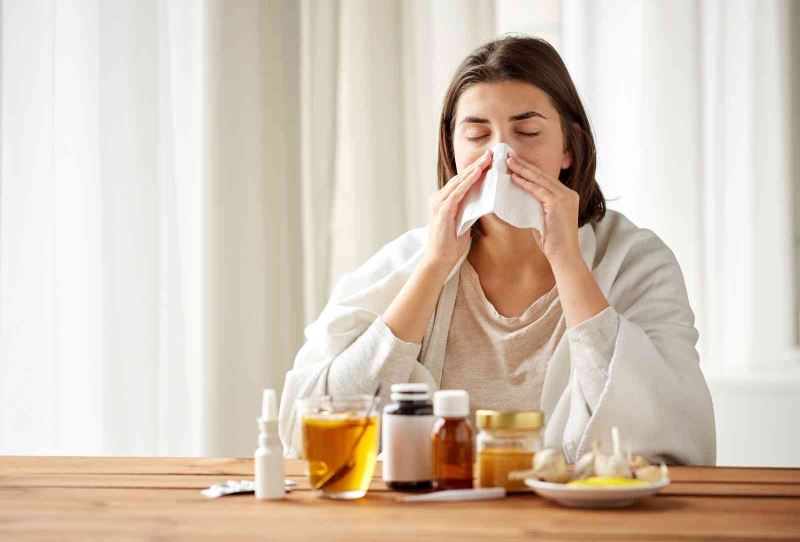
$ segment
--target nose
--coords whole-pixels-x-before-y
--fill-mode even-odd
[[[496,130],[489,139],[488,145],[490,149],[495,147],[498,143],[504,143],[510,146],[509,142],[513,140],[513,135],[510,128],[504,126],[504,128]],[[508,133],[505,131],[508,130]]]
[[[509,142],[513,140],[512,135],[507,133],[503,130],[499,130],[492,134],[487,143],[489,149],[494,149],[498,144],[503,143],[509,146],[511,146]]]

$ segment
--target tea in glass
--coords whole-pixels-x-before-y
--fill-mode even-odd
[[[353,499],[362,497],[366,494],[373,475],[378,450],[379,418],[378,402],[371,396],[313,397],[302,401],[301,412],[302,435],[304,455],[308,463],[308,471],[311,487],[321,496],[344,499]]]

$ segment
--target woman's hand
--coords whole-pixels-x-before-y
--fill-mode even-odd
[[[579,202],[579,195],[559,181],[546,174],[538,167],[526,161],[512,151],[508,156],[507,161],[512,181],[541,202],[545,215],[545,226],[544,239],[539,239],[539,234],[534,228],[532,231],[552,266],[569,262],[581,261],[578,232]]]
[[[457,237],[457,220],[459,216],[463,200],[470,188],[484,178],[484,173],[491,164],[492,158],[492,152],[488,150],[474,162],[448,181],[446,185],[430,197],[430,211],[429,240],[423,260],[425,263],[444,268],[449,272],[470,244],[470,231],[465,232],[462,236]]]
[[[607,308],[609,304],[580,253],[578,232],[579,196],[576,192],[546,174],[539,168],[522,159],[515,153],[510,153],[507,161],[513,182],[538,199],[542,204],[545,214],[545,232],[540,244],[553,269],[562,307],[568,328],[573,328]],[[538,234],[534,228],[534,237],[538,238]]]
[[[468,190],[483,178],[483,173],[491,162],[491,153],[488,151],[472,164],[450,180],[444,187],[431,197],[430,203],[431,215],[429,230],[429,241],[422,260],[383,314],[384,321],[395,336],[403,341],[416,344],[422,341],[429,322],[433,315],[444,284],[452,268],[469,245],[470,233],[466,232],[457,239],[457,220],[462,202]]]

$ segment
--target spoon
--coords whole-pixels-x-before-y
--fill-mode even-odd
[[[350,450],[346,461],[339,468],[334,471],[330,471],[314,485],[314,490],[321,490],[326,487],[334,484],[343,478],[354,468],[355,464],[354,454],[361,440],[369,426],[369,418],[382,387],[378,385],[369,408],[366,414],[366,418],[365,423],[360,433],[355,440]]]

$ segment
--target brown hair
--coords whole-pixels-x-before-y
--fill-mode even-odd
[[[606,212],[605,199],[595,178],[596,162],[596,149],[588,118],[568,71],[557,51],[546,40],[524,36],[506,36],[480,47],[469,55],[458,68],[444,98],[439,130],[439,150],[437,170],[439,190],[457,173],[453,148],[453,137],[456,107],[461,94],[471,85],[511,80],[529,83],[544,91],[550,98],[560,117],[563,135],[572,160],[569,168],[560,170],[559,178],[562,183],[579,194],[579,227],[590,221],[600,220]],[[473,227],[473,235],[482,233],[478,222]]]

